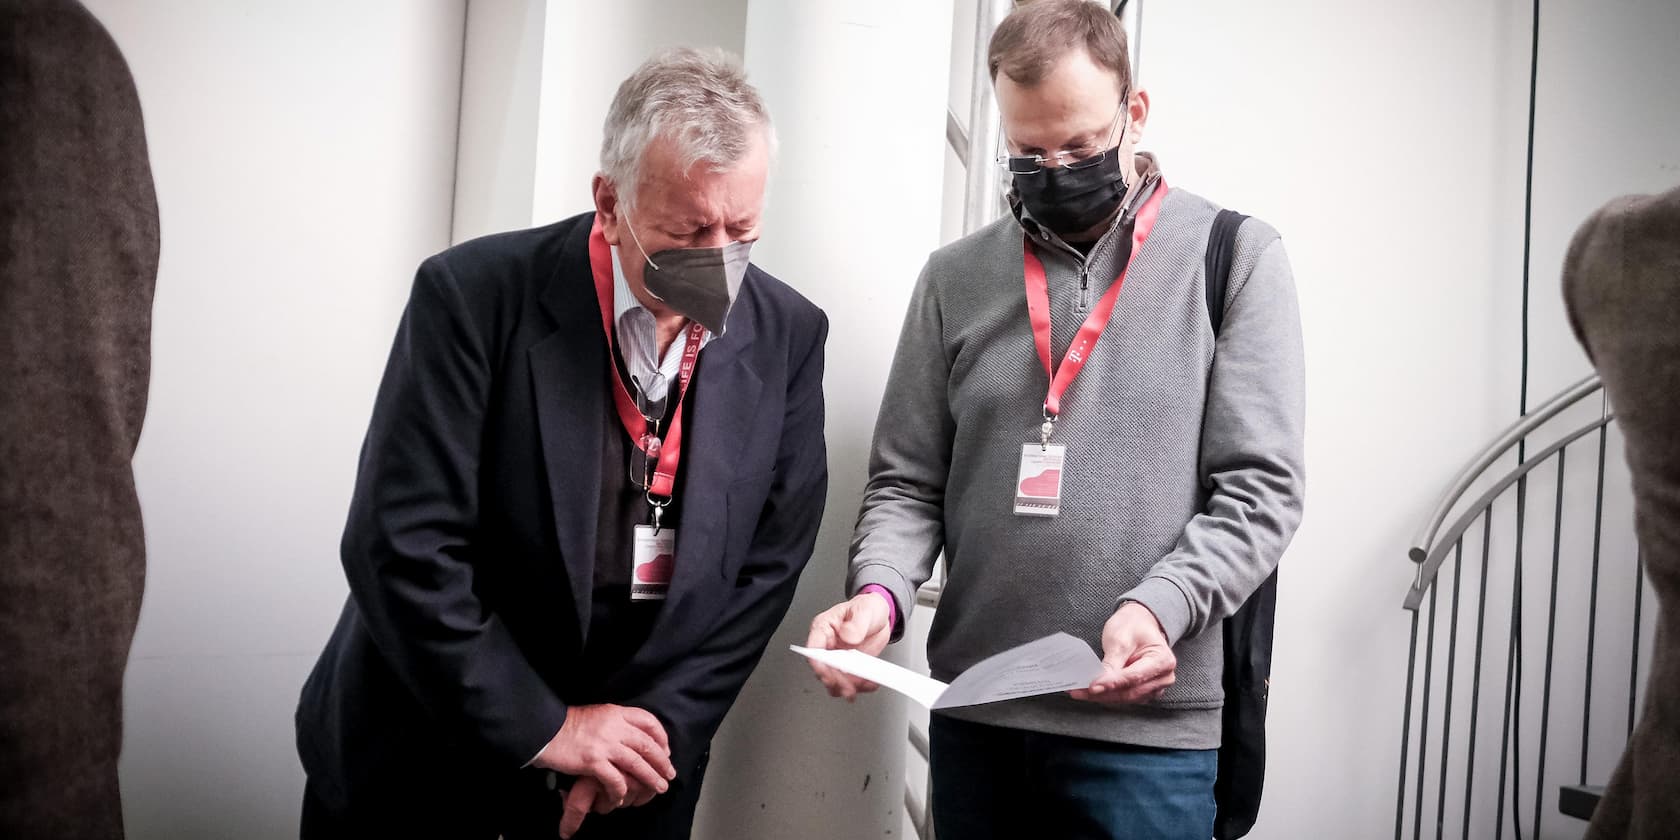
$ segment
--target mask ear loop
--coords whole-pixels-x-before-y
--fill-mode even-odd
[[[625,222],[625,227],[629,232],[638,249],[643,255],[644,261],[656,271],[660,270],[659,266],[652,261],[650,256],[646,250],[641,244],[628,217],[628,213],[621,210],[621,214],[624,218]]]
[[[1114,142],[1117,147],[1124,145],[1129,131],[1130,101],[1131,92],[1128,90],[1121,98],[1120,104],[1121,114],[1117,115],[1120,131]]]

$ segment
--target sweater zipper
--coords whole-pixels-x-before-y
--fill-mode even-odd
[[[1087,312],[1090,306],[1089,297],[1089,273],[1090,267],[1103,253],[1105,248],[1111,246],[1114,239],[1115,230],[1111,230],[1093,247],[1089,260],[1081,256],[1080,271],[1080,290],[1078,311],[1082,313]]]
[[[1076,249],[1057,238],[1046,235],[1040,237],[1043,241],[1074,258],[1079,267],[1080,292],[1076,312],[1083,314],[1090,309],[1089,290],[1089,274],[1090,266],[1114,241],[1114,231],[1112,230],[1100,240],[1088,259]]]

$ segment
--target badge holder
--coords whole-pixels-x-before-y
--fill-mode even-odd
[[[663,510],[670,504],[670,499],[658,500],[650,492],[647,497],[651,507],[652,525],[636,525],[634,535],[631,601],[656,601],[665,599],[671,582],[675,556],[677,529],[662,527]]]
[[[662,527],[663,512],[672,500],[668,497],[660,499],[650,490],[645,494],[651,510],[651,525],[637,525],[634,530],[632,566],[631,601],[655,601],[665,599],[672,575],[676,541],[676,530]],[[662,438],[649,434],[642,443],[648,469],[653,469],[662,451]],[[644,486],[650,486],[652,482],[644,480]]]
[[[1040,442],[1023,444],[1017,480],[1014,513],[1021,516],[1056,517],[1059,513],[1066,445],[1050,443],[1057,418],[1045,407]]]

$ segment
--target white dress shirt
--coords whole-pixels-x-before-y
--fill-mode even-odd
[[[658,358],[658,335],[656,319],[639,301],[631,291],[621,266],[618,247],[611,248],[614,279],[614,315],[619,353],[630,375],[633,396],[642,391],[639,402],[648,401],[656,404],[665,399],[671,386],[679,375],[686,338],[682,332],[667,348],[662,358]],[[708,329],[700,340],[702,349],[713,339],[713,335]]]

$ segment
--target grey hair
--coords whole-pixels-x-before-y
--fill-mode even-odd
[[[685,171],[702,160],[712,165],[714,171],[726,171],[749,152],[752,130],[761,130],[772,155],[777,141],[769,113],[758,91],[749,83],[739,61],[723,49],[676,48],[651,57],[619,86],[606,117],[600,162],[603,174],[616,186],[620,203],[630,206],[639,185],[644,154],[654,140],[664,135],[676,144]]]

